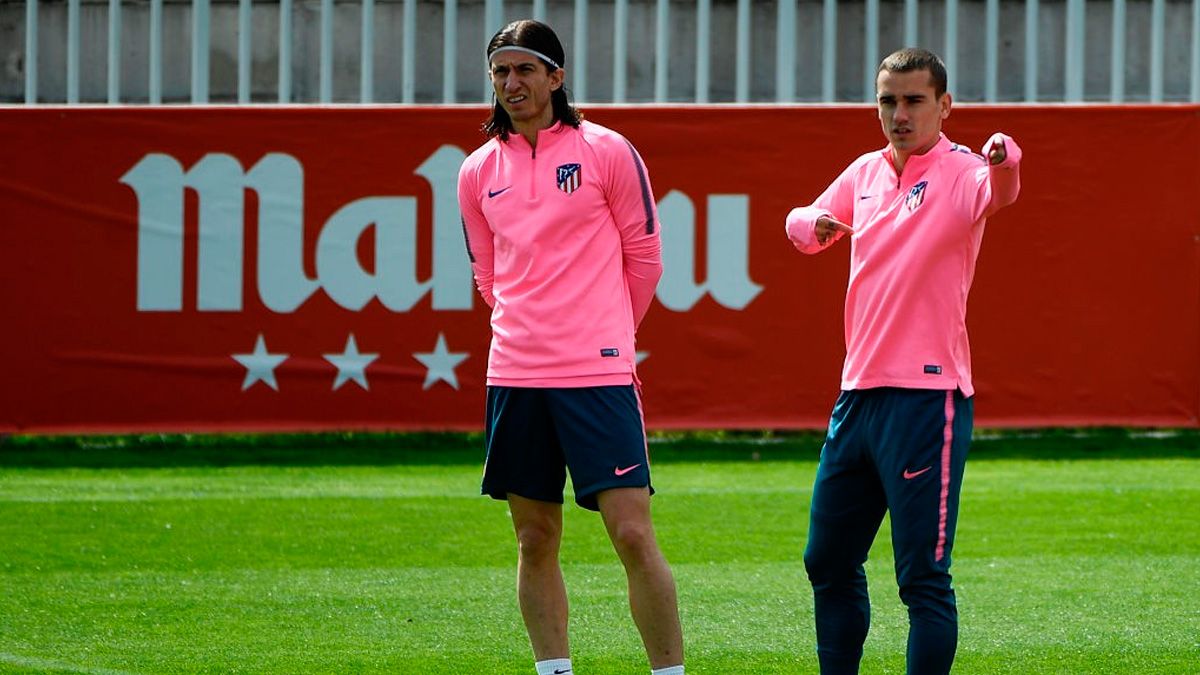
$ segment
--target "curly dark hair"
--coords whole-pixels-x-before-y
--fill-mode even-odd
[[[538,21],[525,19],[511,22],[494,35],[487,46],[487,54],[489,58],[494,51],[504,46],[521,46],[538,52],[556,61],[560,67],[565,65],[565,52],[557,36],[549,26]],[[565,85],[551,93],[551,101],[554,119],[572,127],[578,127],[583,118],[582,114],[569,103]],[[511,118],[497,100],[489,116],[482,126],[483,133],[490,138],[498,135],[504,141],[515,130]],[[549,73],[556,69],[556,65],[541,60]]]

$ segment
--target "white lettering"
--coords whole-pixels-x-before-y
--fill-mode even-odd
[[[182,306],[183,210],[182,168],[176,160],[168,155],[153,153],[147,155],[121,177],[120,182],[134,189],[138,202],[137,311],[180,311]]]
[[[470,310],[475,297],[475,288],[460,220],[457,196],[457,173],[466,156],[459,148],[449,145],[443,145],[416,169],[415,173],[425,179],[431,186],[433,195],[433,217],[432,306],[433,310]]]
[[[319,283],[308,277],[304,269],[303,167],[294,157],[280,153],[272,153],[265,156],[250,172],[248,185],[258,193],[259,209],[257,247],[257,287],[263,304],[274,312],[283,313],[293,312],[317,291]]]
[[[414,283],[416,262],[414,241],[416,236],[416,200],[412,197],[368,197],[348,204],[333,215],[327,222],[320,235],[317,250],[317,273],[326,292],[339,306],[358,311],[377,295],[389,309],[404,311],[410,308],[427,292],[429,284]],[[373,276],[362,269],[357,257],[357,243],[362,233],[373,224],[375,228],[376,246]]]
[[[750,279],[748,269],[748,222],[749,200],[748,195],[709,195],[707,225],[707,281],[696,283],[696,263],[695,209],[691,199],[677,191],[669,191],[659,203],[659,216],[662,223],[663,275],[657,290],[657,298],[666,308],[679,312],[689,311],[706,293],[711,293],[715,301],[729,309],[742,310],[762,291],[762,287]]]
[[[186,172],[175,158],[161,153],[148,153],[119,180],[133,189],[138,201],[137,305],[139,311],[182,311],[185,189],[196,191],[198,206],[197,308],[203,311],[241,311],[243,304],[243,238],[246,189],[258,195],[257,270],[256,288],[263,304],[276,313],[293,313],[321,287],[336,304],[356,312],[376,297],[391,311],[407,312],[429,293],[434,310],[471,310],[476,297],[459,221],[456,193],[457,171],[466,155],[455,146],[442,145],[413,172],[428,182],[432,193],[432,270],[429,280],[417,279],[417,198],[412,196],[369,196],[350,202],[334,213],[322,227],[316,243],[316,280],[304,272],[304,170],[297,158],[281,153],[268,153],[247,172],[234,156],[210,152]],[[707,294],[726,309],[742,310],[763,290],[749,277],[749,196],[720,194],[707,196],[706,280],[696,281],[696,208],[686,195],[672,190],[658,203],[662,230],[664,274],[656,293],[660,302],[671,311],[687,312]],[[372,226],[375,239],[373,273],[365,270],[357,255],[359,241]]]
[[[303,274],[303,170],[296,158],[275,152],[267,155],[247,173],[236,159],[226,154],[210,153],[185,173],[176,159],[156,152],[146,156],[119,180],[134,189],[139,206],[137,310],[142,311],[180,311],[182,307],[183,207],[184,189],[191,188],[198,194],[198,219],[197,308],[202,311],[240,311],[242,307],[244,203],[244,190],[254,189],[259,197],[258,268],[258,288],[264,304],[276,312],[292,312],[316,290],[317,284]]]

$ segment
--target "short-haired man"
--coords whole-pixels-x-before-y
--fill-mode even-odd
[[[490,139],[466,159],[459,173],[458,193],[467,245],[478,290],[492,310],[493,335],[487,371],[486,462],[481,492],[508,502],[518,541],[518,598],[540,675],[572,673],[567,636],[567,600],[559,562],[565,470],[570,470],[577,504],[600,513],[627,575],[632,614],[643,640],[653,674],[683,675],[682,637],[673,577],[655,539],[650,514],[650,472],[635,369],[634,332],[652,301],[661,270],[661,246],[655,204],[644,164],[632,145],[616,132],[582,120],[564,93],[564,50],[553,30],[538,21],[511,22],[491,39],[486,51],[496,104],[483,129]]]
[[[851,264],[845,311],[846,355],[839,398],[834,406],[815,481],[804,561],[814,592],[818,656],[822,675],[857,673],[869,625],[870,607],[863,564],[886,511],[890,511],[896,577],[910,620],[907,654],[908,675],[937,675],[950,672],[957,645],[957,610],[949,572],[964,468],[973,425],[973,385],[965,320],[967,299],[987,217],[1017,199],[1021,151],[1011,137],[997,132],[984,144],[983,157],[949,141],[940,131],[952,108],[944,63],[934,54],[924,49],[904,49],[885,57],[877,72],[877,109],[888,147],[860,156],[810,206],[793,209],[786,218],[786,234],[802,253],[818,253],[845,236],[851,239]]]

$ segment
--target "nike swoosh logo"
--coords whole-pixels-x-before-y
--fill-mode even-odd
[[[488,197],[493,198],[497,196],[510,189],[512,187],[509,186],[496,191],[488,190]]]
[[[618,467],[614,468],[614,474],[617,476],[622,476],[626,474],[640,466],[641,464],[639,463],[623,469]]]
[[[858,199],[863,200],[870,199],[874,197],[874,195],[861,195]]]
[[[557,669],[553,671],[554,675],[562,675],[574,672],[570,669],[562,670]]]
[[[906,480],[910,480],[927,472],[933,467],[929,466],[914,472],[905,469],[903,473],[903,478]]]

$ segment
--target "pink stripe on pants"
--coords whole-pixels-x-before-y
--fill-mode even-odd
[[[954,391],[947,391],[945,407],[945,425],[943,433],[943,444],[941,454],[941,480],[939,500],[939,513],[938,536],[935,552],[935,561],[940,561],[944,556],[948,511],[948,498],[951,476],[951,450],[953,438],[953,423],[955,411],[954,404]]]

